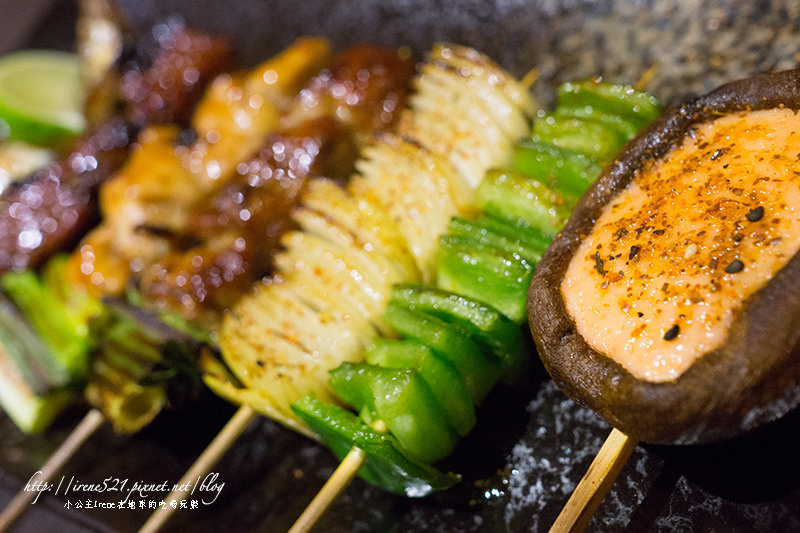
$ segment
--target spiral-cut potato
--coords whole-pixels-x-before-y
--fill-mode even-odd
[[[290,427],[304,432],[303,425],[291,411],[290,404],[311,391],[327,401],[336,401],[328,386],[328,371],[343,362],[361,360],[364,347],[380,334],[392,335],[383,318],[392,285],[398,282],[433,281],[437,241],[453,215],[465,215],[473,208],[473,191],[489,168],[508,164],[514,142],[528,131],[535,104],[524,86],[480,53],[460,46],[436,45],[415,79],[415,92],[394,133],[384,135],[363,152],[356,174],[344,188],[322,179],[310,184],[294,217],[301,229],[284,236],[284,250],[276,259],[277,274],[246,297],[229,313],[220,332],[220,347],[233,377],[210,371],[205,380],[214,391],[234,401],[244,403]]]

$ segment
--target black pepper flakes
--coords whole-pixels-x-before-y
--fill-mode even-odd
[[[726,266],[725,272],[731,274],[741,272],[744,268],[744,263],[740,260],[736,259]]]
[[[747,220],[751,222],[755,222],[759,220],[763,217],[764,213],[764,206],[759,206],[751,210],[750,210],[746,216]]]
[[[675,339],[678,335],[680,331],[680,329],[679,325],[675,324],[670,329],[666,331],[663,337],[664,341],[671,341]]]
[[[637,245],[634,245],[630,247],[630,249],[628,259],[629,261],[632,260],[637,257],[637,256],[641,250],[641,247]]]
[[[712,155],[711,154],[710,160],[714,161],[718,160],[721,156],[730,151],[730,147],[725,147],[717,149]]]
[[[604,263],[600,256],[599,252],[600,251],[596,252],[594,257],[595,261],[595,269],[601,276],[605,276]]]

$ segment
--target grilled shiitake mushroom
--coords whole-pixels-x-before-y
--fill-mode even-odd
[[[571,217],[538,266],[528,294],[529,323],[543,363],[564,393],[602,415],[614,426],[634,438],[647,442],[688,444],[726,439],[778,418],[800,404],[800,241],[792,229],[798,218],[794,211],[800,138],[796,112],[800,107],[800,70],[761,75],[729,84],[670,110],[628,144],[577,205]],[[794,125],[783,133],[775,128],[784,120]],[[636,205],[636,190],[643,194]],[[592,294],[604,300],[591,301]],[[575,282],[582,276],[584,287]]]

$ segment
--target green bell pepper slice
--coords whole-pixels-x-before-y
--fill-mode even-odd
[[[566,116],[551,114],[543,114],[534,123],[531,139],[535,141],[550,143],[558,147],[574,151],[596,159],[602,163],[610,162],[629,138],[623,131],[609,123],[587,117]]]
[[[412,309],[390,299],[385,315],[386,322],[404,337],[414,339],[428,346],[450,363],[457,370],[472,398],[475,405],[479,405],[504,373],[502,364],[483,350],[481,346],[462,328],[420,310]]]
[[[467,237],[450,235],[445,235],[440,238],[440,248],[437,258],[437,288],[464,295],[484,302],[488,302],[516,324],[521,325],[527,319],[526,302],[526,294],[532,278],[535,267],[516,254],[491,246],[483,245]]]
[[[635,90],[632,86],[607,83],[594,79],[577,82],[567,82],[560,85],[557,90],[558,105],[556,110],[560,112],[571,110],[578,115],[589,116],[596,115],[616,116],[630,123],[636,132],[662,113],[662,106],[656,98],[645,92]]]
[[[408,284],[398,284],[393,288],[390,300],[409,308],[425,312],[467,331],[470,336],[484,346],[487,351],[495,356],[502,366],[506,374],[519,372],[522,366],[525,350],[522,329],[506,315],[493,306],[463,294],[422,285]]]
[[[593,158],[576,151],[554,145],[549,143],[528,138],[520,140],[513,150],[512,161],[512,168],[534,178],[550,185],[563,201],[567,201],[569,196],[578,197],[584,193],[602,171],[602,166]],[[572,208],[570,204],[566,209],[568,215]]]
[[[387,491],[411,497],[423,497],[433,492],[448,489],[460,481],[460,476],[452,473],[445,473],[430,465],[413,460],[399,451],[396,440],[392,435],[375,431],[350,411],[322,401],[312,395],[308,395],[297,401],[292,407],[293,411],[305,422],[334,453],[341,461],[355,446],[365,453],[365,461],[358,475],[368,482]]]
[[[532,264],[538,263],[552,240],[550,236],[545,236],[541,231],[525,223],[520,223],[491,216],[482,216],[473,220],[462,217],[454,216],[448,226],[448,235],[469,236],[481,244],[495,247],[518,254]]]
[[[457,371],[449,362],[438,356],[427,346],[417,341],[409,339],[387,339],[379,338],[365,350],[366,363],[386,368],[414,368],[427,384],[446,415],[444,421],[460,436],[466,435],[476,424],[475,408],[470,395]]]
[[[355,408],[366,423],[371,424],[381,421],[396,439],[401,450],[416,460],[431,463],[447,457],[452,451],[457,441],[457,436],[447,425],[444,411],[425,381],[414,368],[385,368],[365,363],[344,363],[330,371],[330,386],[340,399]]]
[[[550,238],[554,237],[563,226],[571,214],[571,210],[577,198],[573,196],[561,194],[548,185],[547,178],[541,179],[532,176],[522,171],[490,170],[476,190],[476,202],[479,207],[492,216],[516,223],[521,220]]]

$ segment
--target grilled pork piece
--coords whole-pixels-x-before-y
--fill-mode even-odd
[[[117,171],[127,158],[128,148],[136,138],[139,127],[145,124],[184,120],[208,81],[222,69],[230,66],[232,55],[227,41],[198,34],[172,22],[156,32],[156,45],[146,54],[141,51],[136,54],[137,60],[128,59],[121,62],[104,86],[113,88],[114,105],[101,106],[96,103],[103,99],[98,92],[91,96],[86,109],[94,109],[94,120],[90,129],[61,159],[7,188],[0,197],[0,272],[37,267],[54,253],[70,249],[99,219],[97,196],[98,187]],[[145,60],[144,56],[153,57],[152,62]]]

